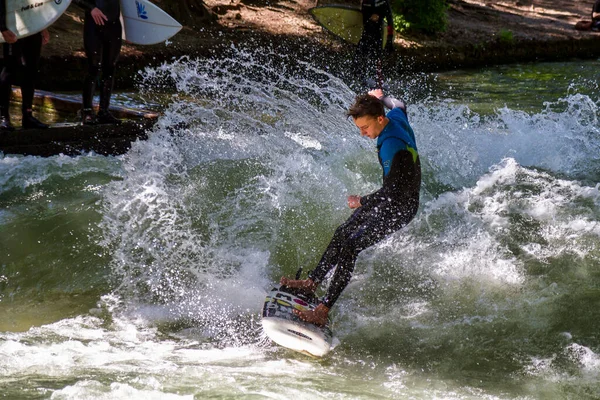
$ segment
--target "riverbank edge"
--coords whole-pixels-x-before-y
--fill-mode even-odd
[[[133,89],[139,80],[135,78],[145,67],[153,67],[183,57],[217,57],[225,51],[234,47],[258,51],[262,50],[277,54],[292,55],[297,60],[308,61],[333,73],[343,74],[354,51],[354,47],[336,40],[325,40],[318,38],[244,31],[242,39],[235,31],[213,33],[219,40],[190,37],[188,33],[169,45],[162,44],[151,46],[129,46],[135,50],[121,54],[118,64],[115,86],[117,90]],[[396,51],[386,61],[388,71],[401,75],[405,72],[436,72],[487,67],[506,64],[519,63],[592,59],[600,57],[600,34],[591,33],[583,37],[549,40],[516,40],[512,42],[503,42],[498,39],[461,46],[446,45],[405,48],[396,45]],[[65,55],[45,56],[41,59],[39,89],[59,91],[79,91],[86,68],[86,58],[80,54]]]

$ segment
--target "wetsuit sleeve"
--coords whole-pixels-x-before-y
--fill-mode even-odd
[[[7,23],[6,0],[0,0],[0,32],[8,30]]]
[[[384,96],[381,100],[383,102],[384,106],[391,110],[395,108],[399,108],[406,112],[406,106],[403,100],[396,99],[388,96]]]
[[[73,2],[82,8],[86,11],[90,11],[97,7],[94,0],[90,1],[91,0],[73,0]]]

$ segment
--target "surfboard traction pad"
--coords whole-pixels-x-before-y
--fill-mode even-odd
[[[330,349],[332,345],[333,336],[328,322],[325,326],[321,327],[305,322],[292,312],[294,309],[301,310],[314,309],[318,304],[318,299],[313,295],[307,295],[301,291],[283,286],[275,286],[268,294],[265,300],[262,313],[263,323],[263,328],[265,328],[265,321],[273,322],[277,324],[280,331],[278,334],[282,334],[289,338],[291,342],[295,342],[296,347],[290,346],[290,342],[282,343],[269,335],[266,329],[267,336],[280,345],[314,357],[319,357],[327,353]],[[314,354],[303,347],[309,348],[312,346],[320,346],[319,354]]]

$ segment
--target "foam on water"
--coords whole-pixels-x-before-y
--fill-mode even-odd
[[[379,178],[375,167],[358,172],[354,169],[364,163],[365,142],[354,135],[352,124],[339,121],[344,109],[352,100],[352,94],[336,79],[323,72],[312,70],[320,85],[302,76],[274,72],[272,64],[258,64],[253,54],[242,53],[234,60],[182,60],[145,72],[144,86],[155,87],[161,82],[172,81],[177,89],[175,99],[148,142],[138,143],[124,161],[128,178],[111,186],[106,195],[105,229],[110,235],[117,234],[117,272],[133,268],[152,294],[190,310],[201,308],[212,315],[211,306],[228,304],[233,314],[259,304],[281,246],[294,246],[298,239],[285,231],[307,228],[305,224],[285,219],[316,203],[335,204],[324,223],[311,229],[328,230],[347,215],[342,202],[347,193],[376,189]],[[389,256],[382,261],[400,258],[420,261],[411,264],[440,280],[463,280],[469,277],[515,285],[524,283],[523,260],[515,257],[511,236],[516,232],[531,237],[517,245],[531,254],[541,240],[564,237],[565,227],[584,224],[569,219],[561,229],[555,224],[557,208],[566,207],[569,211],[579,195],[577,187],[565,197],[556,196],[573,184],[588,192],[593,189],[572,181],[563,181],[534,168],[542,168],[569,177],[588,173],[589,160],[597,159],[598,140],[594,140],[597,105],[587,97],[575,94],[558,101],[568,105],[560,114],[550,107],[536,116],[505,108],[490,116],[478,116],[466,107],[451,103],[410,105],[409,111],[426,167],[426,177],[422,212],[408,229],[380,246]],[[311,243],[309,258],[315,259],[328,235],[322,234],[323,240]],[[248,301],[240,305],[224,293],[230,287]],[[431,228],[432,219],[444,219],[439,228]],[[209,192],[225,187],[224,193],[212,197]],[[560,254],[565,247],[558,246],[551,251]],[[445,192],[447,185],[460,190]],[[544,189],[550,180],[555,188]],[[131,280],[123,279],[122,286],[128,286]],[[543,140],[551,145],[536,145]]]
[[[432,106],[428,104],[417,104],[411,111],[412,124],[419,127],[419,148],[433,170],[438,182],[457,188],[469,186],[492,166],[505,158],[513,158],[523,166],[541,168],[576,178],[597,178],[599,151],[598,104],[586,95],[573,94],[546,105],[545,111],[535,114],[512,110],[507,107],[497,110],[496,115],[484,116],[474,113],[466,106],[447,101]],[[560,107],[560,112],[553,110]]]
[[[174,101],[147,142],[137,143],[123,161],[127,176],[123,181],[113,183],[105,195],[107,207],[103,224],[107,237],[106,244],[115,248],[115,271],[123,276],[120,289],[137,291],[145,302],[148,294],[170,305],[169,314],[173,314],[173,305],[197,319],[205,318],[192,314],[205,313],[210,321],[220,313],[224,319],[260,307],[268,284],[269,259],[274,248],[289,240],[280,230],[288,228],[279,220],[324,196],[328,201],[333,187],[345,192],[344,181],[331,170],[340,170],[346,175],[338,154],[329,155],[320,150],[326,145],[330,152],[350,142],[362,144],[347,132],[349,123],[341,124],[335,115],[343,112],[339,104],[341,82],[323,72],[315,71],[326,79],[324,90],[305,78],[281,75],[276,79],[261,81],[262,74],[272,75],[272,68],[240,57],[234,60],[202,62],[183,60],[147,73],[144,85],[151,86],[164,79],[175,80],[176,97],[186,97],[186,101]],[[245,76],[248,68],[256,71],[252,78]]]
[[[408,112],[422,157],[424,178],[420,211],[411,225],[360,255],[353,279],[336,306],[333,326],[341,343],[327,360],[315,361],[287,352],[262,339],[257,316],[266,292],[281,275],[292,275],[299,266],[313,268],[338,224],[350,215],[345,203],[348,194],[373,192],[382,182],[374,148],[343,115],[355,94],[340,80],[303,62],[298,68],[272,64],[268,55],[233,50],[235,58],[191,60],[183,59],[143,72],[141,86],[144,97],[165,87],[173,90],[170,104],[146,141],[135,142],[129,154],[114,159],[89,155],[72,158],[1,157],[0,194],[38,191],[58,175],[67,179],[96,170],[114,178],[95,187],[101,239],[96,243],[106,248],[112,290],[88,313],[16,333],[0,333],[1,387],[28,379],[45,382],[39,386],[56,398],[170,398],[211,397],[328,398],[390,398],[395,397],[467,399],[536,398],[539,389],[550,396],[580,384],[592,391],[600,369],[593,308],[600,227],[598,176],[598,105],[591,98],[573,92],[534,115],[505,107],[490,115],[480,115],[455,101],[425,101],[409,105]],[[12,221],[15,205],[0,213],[0,222]],[[0,285],[16,279],[0,268]],[[22,196],[25,207],[37,196]]]

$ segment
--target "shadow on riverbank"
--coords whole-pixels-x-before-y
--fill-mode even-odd
[[[387,59],[387,70],[391,76],[405,72],[449,70],[459,68],[476,68],[505,63],[565,60],[575,58],[588,59],[600,56],[600,34],[576,31],[573,27],[578,20],[587,15],[593,1],[583,1],[576,4],[557,4],[548,0],[536,0],[519,7],[508,1],[487,2],[450,0],[448,15],[448,29],[435,36],[418,35],[408,36],[396,35],[395,53]],[[219,57],[225,50],[234,46],[282,55],[290,55],[341,76],[352,75],[347,66],[355,47],[339,41],[322,30],[311,18],[307,10],[316,4],[312,0],[280,1],[277,6],[256,7],[237,2],[232,6],[224,7],[226,0],[207,0],[206,5],[219,15],[217,23],[199,27],[186,27],[169,42],[151,46],[139,46],[124,44],[119,63],[116,89],[129,89],[135,86],[138,72],[148,66],[155,66],[183,56],[198,57]],[[51,43],[44,49],[39,88],[47,90],[79,90],[86,66],[81,34],[83,14],[77,7],[72,6],[51,29]]]

